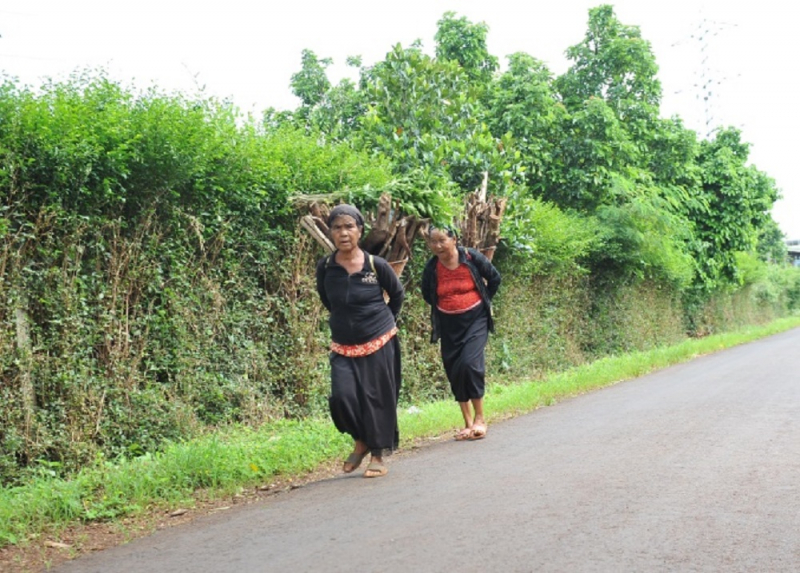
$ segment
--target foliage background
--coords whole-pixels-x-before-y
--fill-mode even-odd
[[[532,379],[608,355],[652,348],[796,312],[800,302],[800,273],[786,264],[782,238],[768,212],[779,193],[769,176],[748,164],[748,146],[737,129],[721,129],[712,140],[700,140],[676,118],[659,118],[658,66],[637,27],[619,23],[609,5],[590,10],[586,39],[567,50],[574,67],[557,79],[530,54],[512,54],[504,71],[485,46],[487,27],[447,13],[440,21],[433,55],[418,44],[392,47],[383,61],[368,68],[352,57],[361,79],[332,85],[324,73],[330,61],[306,50],[291,86],[303,103],[291,113],[267,110],[262,117],[244,116],[229,103],[119,85],[100,72],[79,73],[64,83],[48,83],[35,90],[6,77],[0,91],[0,482],[11,486],[43,472],[66,475],[100,460],[144,456],[172,443],[231,425],[252,426],[327,414],[327,319],[313,289],[313,265],[321,251],[297,226],[296,198],[310,194],[349,200],[368,210],[384,190],[393,194],[403,210],[446,223],[457,215],[462,198],[489,173],[490,192],[510,198],[496,263],[505,278],[496,305],[498,332],[487,349],[491,379],[503,384]],[[419,243],[403,277],[408,294],[400,325],[404,360],[402,406],[449,396],[436,348],[428,343],[428,311],[417,288],[427,249]]]

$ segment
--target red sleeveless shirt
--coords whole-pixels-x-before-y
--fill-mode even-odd
[[[481,298],[469,269],[465,264],[461,264],[454,270],[447,269],[439,260],[436,267],[437,279],[437,308],[442,312],[449,314],[460,314],[481,305]]]

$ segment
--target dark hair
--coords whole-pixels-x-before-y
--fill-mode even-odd
[[[364,225],[364,218],[357,208],[348,204],[339,204],[330,211],[327,222],[329,227],[331,227],[335,219],[340,216],[351,216],[356,222],[357,226],[363,229]]]

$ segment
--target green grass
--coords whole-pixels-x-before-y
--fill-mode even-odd
[[[299,477],[324,464],[343,457],[350,449],[349,439],[338,433],[327,418],[293,422],[284,421],[257,429],[233,427],[189,442],[168,444],[160,453],[128,460],[110,461],[101,459],[67,481],[43,474],[24,486],[0,489],[0,546],[25,543],[44,533],[57,535],[59,530],[73,523],[115,519],[170,506],[191,504],[198,491],[213,498],[227,496],[246,487],[267,483],[272,479]],[[762,326],[686,341],[674,346],[607,358],[541,379],[509,384],[497,379],[488,384],[486,400],[489,421],[526,413],[566,398],[636,377],[664,367],[800,326],[800,316],[793,316]],[[452,400],[443,400],[400,411],[401,449],[419,440],[448,433],[461,425],[460,410]]]

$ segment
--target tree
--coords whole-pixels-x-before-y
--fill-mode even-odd
[[[702,199],[693,205],[689,215],[695,227],[695,232],[699,241],[700,279],[708,289],[739,281],[735,255],[738,252],[749,252],[755,250],[760,232],[769,224],[770,217],[769,212],[778,195],[774,181],[753,166],[746,166],[750,146],[741,140],[741,132],[733,127],[718,132],[714,140],[701,142],[699,159],[702,181],[701,191]]]
[[[466,17],[456,18],[455,12],[446,12],[438,22],[438,28],[435,38],[437,43],[436,50],[436,59],[444,61],[455,61],[460,65],[472,82],[481,86],[486,86],[491,80],[494,73],[498,68],[498,59],[488,52],[486,41],[488,26],[484,23],[473,24]]]
[[[292,93],[301,99],[303,106],[309,107],[313,107],[321,101],[331,86],[326,74],[326,69],[333,61],[329,58],[319,59],[313,51],[306,49],[302,50],[302,66],[300,71],[292,75],[291,80]]]
[[[588,29],[584,41],[569,48],[565,54],[574,63],[565,74],[556,79],[555,85],[569,111],[577,111],[592,97],[601,99],[607,103],[632,141],[636,142],[637,155],[631,159],[641,168],[647,168],[649,139],[657,128],[661,90],[661,86],[656,76],[658,68],[650,43],[642,38],[638,27],[624,25],[616,17],[611,5],[602,5],[589,11]]]
[[[544,198],[565,207],[592,212],[601,205],[624,201],[629,184],[636,178],[631,168],[636,151],[635,143],[631,140],[612,110],[602,99],[592,97],[585,102],[582,108],[563,118],[561,124],[561,140],[554,152],[554,160],[548,177]]]
[[[368,109],[361,122],[359,137],[364,145],[378,152],[388,155],[394,162],[399,173],[406,173],[420,169],[449,175],[464,191],[471,191],[481,183],[483,171],[489,172],[491,184],[496,185],[504,182],[507,169],[506,156],[502,143],[494,138],[482,120],[480,103],[467,75],[457,62],[436,59],[424,54],[417,44],[405,50],[399,43],[385,58],[366,72],[362,78],[362,84]]]
[[[567,57],[574,62],[570,69],[556,81],[557,87],[569,109],[577,107],[590,97],[598,97],[605,100],[620,117],[630,112],[630,102],[636,102],[657,109],[661,96],[661,84],[656,78],[658,67],[649,42],[643,39],[638,26],[626,26],[618,21],[611,5],[602,5],[590,10],[588,29],[583,42],[569,48],[566,53]]]
[[[557,149],[561,142],[561,127],[569,113],[557,99],[552,84],[552,74],[542,62],[524,53],[516,53],[510,56],[508,69],[492,86],[487,96],[487,123],[495,137],[511,136],[514,151],[520,154],[518,161],[525,184],[537,196],[543,196],[548,188],[546,177],[551,174]]]
[[[759,259],[767,263],[786,264],[789,262],[784,233],[781,230],[777,222],[770,216],[765,222],[759,232],[757,249],[756,249]]]
[[[699,151],[699,145],[695,132],[685,128],[678,117],[667,119],[659,119],[652,123],[653,128],[646,141],[648,151],[646,155],[647,160],[646,168],[652,177],[653,184],[659,188],[660,194],[666,201],[671,210],[685,215],[691,203],[697,201],[700,196],[698,192],[701,181],[701,171],[697,162]]]

